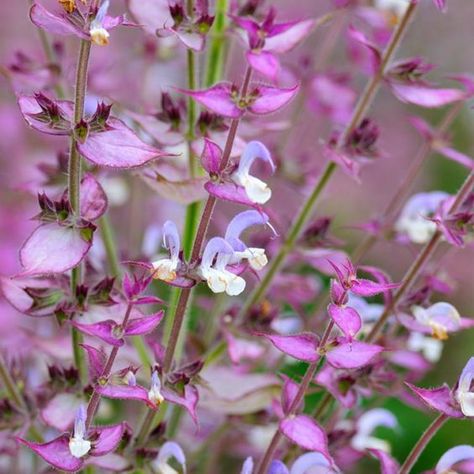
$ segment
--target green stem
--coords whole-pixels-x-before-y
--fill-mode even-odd
[[[81,40],[77,65],[75,87],[75,98],[74,103],[73,126],[82,120],[84,112],[84,106],[87,84],[87,74],[90,55],[91,42],[87,40]],[[70,141],[70,148],[68,168],[68,195],[71,208],[77,218],[80,218],[80,193],[81,171],[81,159],[73,132]],[[72,340],[74,359],[75,364],[79,372],[82,383],[85,384],[87,380],[87,371],[84,352],[80,349],[79,345],[82,341],[82,335],[74,328],[72,328]],[[72,269],[71,274],[71,287],[73,294],[76,292],[77,285],[81,282],[81,267],[80,265]]]
[[[426,430],[415,445],[407,458],[399,470],[399,474],[409,474],[419,457],[429,442],[438,431],[448,418],[446,414],[440,414],[432,423]]]
[[[435,251],[442,237],[442,233],[438,230],[429,241],[415,259],[403,278],[402,283],[395,293],[390,303],[386,307],[382,314],[372,328],[366,339],[368,342],[372,342],[378,337],[384,326],[386,321],[394,311],[401,298],[405,295],[415,282],[417,278]],[[448,212],[450,214],[455,213],[463,203],[471,191],[474,185],[474,172],[471,172],[459,190],[453,203]]]
[[[226,44],[225,39],[225,32],[227,25],[227,18],[228,0],[216,0],[215,9],[215,17],[213,25],[210,32],[211,40],[207,59],[206,72],[204,83],[205,87],[210,87],[219,81],[223,73],[225,61],[225,48]]]
[[[238,319],[242,320],[252,306],[258,303],[265,295],[273,279],[283,264],[308,220],[319,197],[337,168],[336,164],[332,162],[326,165],[312,192],[303,206],[291,228],[285,241],[278,253],[272,260],[264,277],[247,300],[239,312]],[[350,121],[338,139],[338,146],[341,147],[366,114],[373,101],[382,81],[386,68],[393,56],[401,40],[416,9],[417,2],[412,0],[384,52],[378,70],[368,83],[361,96],[355,108]]]
[[[27,407],[25,402],[15,382],[12,377],[2,354],[0,352],[0,378],[4,385],[9,397],[13,402],[17,408],[26,413],[27,411]]]
[[[118,259],[118,255],[112,228],[109,218],[107,214],[102,216],[99,222],[99,225],[103,243],[105,248],[108,263],[111,276],[118,278],[121,276],[120,264]]]
[[[88,404],[87,411],[86,428],[89,428],[97,411],[100,402],[101,396],[99,392],[98,393],[95,386],[94,390]],[[100,376],[99,379],[107,380],[111,372],[114,363],[118,353],[119,348],[118,346],[114,346],[111,351]],[[122,323],[122,327],[126,326],[128,322],[133,308],[133,304],[129,303],[127,306],[123,319]]]

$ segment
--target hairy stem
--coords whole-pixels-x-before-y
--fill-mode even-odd
[[[433,254],[442,237],[442,233],[438,230],[420,252],[402,279],[402,283],[395,293],[390,303],[386,307],[384,311],[371,330],[366,339],[369,342],[373,342],[379,335],[383,328],[388,317],[392,314],[401,298],[405,295],[415,282],[417,278]],[[474,172],[471,172],[459,190],[453,203],[449,210],[450,214],[456,212],[463,203],[468,195],[471,191],[474,185]]]
[[[417,442],[401,467],[398,474],[409,474],[419,457],[429,442],[438,431],[448,418],[445,414],[440,414],[425,431],[422,435]]]
[[[76,72],[73,124],[74,126],[82,120],[84,112],[84,106],[87,84],[87,76],[91,45],[91,41],[81,39]],[[74,134],[71,134],[68,168],[68,196],[71,207],[78,220],[80,217],[80,194],[81,170],[81,159]],[[87,378],[87,371],[85,361],[84,354],[79,345],[82,341],[82,335],[78,332],[76,328],[72,328],[72,340],[74,359],[75,364],[79,372],[81,381],[84,383]],[[81,281],[81,264],[71,270],[71,288],[73,293],[75,293],[77,286]]]
[[[95,386],[87,408],[86,428],[90,427],[98,408],[100,402],[101,394],[96,390],[97,386]],[[119,348],[118,346],[114,346],[111,351],[101,374],[100,379],[106,380],[110,375],[112,368],[118,353]],[[125,327],[129,320],[133,306],[130,302],[127,306],[122,323],[122,327]]]
[[[307,222],[319,197],[337,168],[335,162],[330,162],[325,167],[313,190],[300,211],[277,255],[272,260],[266,274],[242,307],[238,317],[242,319],[251,307],[260,302],[267,292],[271,283],[289,254]],[[338,146],[341,147],[366,114],[370,107],[381,84],[385,71],[404,35],[416,9],[417,2],[412,1],[407,9],[384,52],[377,71],[368,83],[361,96],[353,112],[351,119],[338,139]]]
[[[191,293],[191,289],[186,288],[181,290],[173,319],[172,327],[169,339],[165,342],[166,350],[164,358],[163,369],[165,374],[169,371],[171,367],[185,314]],[[206,237],[208,228],[217,199],[213,196],[209,196],[203,210],[192,249],[191,256],[191,262],[197,261],[201,253],[203,244]],[[238,126],[240,121],[239,119],[233,119],[227,137],[220,166],[221,170],[225,169],[229,161]],[[251,69],[247,68],[240,95],[245,96],[247,92],[251,76]]]

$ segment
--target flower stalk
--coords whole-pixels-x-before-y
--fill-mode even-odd
[[[422,453],[429,442],[439,430],[448,418],[445,414],[440,414],[430,425],[422,435],[417,442],[401,467],[398,474],[409,474],[419,457]]]
[[[296,242],[313,211],[318,199],[326,187],[337,168],[335,162],[330,162],[324,168],[311,193],[304,204],[291,227],[285,240],[277,254],[271,261],[268,269],[261,281],[242,307],[238,317],[241,320],[253,306],[260,302],[267,292],[274,278],[284,263],[288,255],[293,248]],[[347,138],[363,119],[369,109],[382,82],[385,71],[405,34],[416,10],[417,2],[411,1],[405,13],[392,36],[382,57],[377,71],[368,83],[359,100],[352,115],[351,119],[338,139],[338,146],[341,147]]]

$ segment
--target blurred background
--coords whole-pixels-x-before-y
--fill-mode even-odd
[[[13,2],[2,1],[0,7],[0,66],[3,73],[0,77],[0,274],[11,275],[19,270],[18,249],[36,224],[29,220],[38,210],[31,184],[38,181],[37,165],[42,162],[54,162],[55,151],[62,151],[66,142],[61,138],[49,138],[29,129],[22,119],[16,104],[15,92],[31,92],[35,88],[12,76],[12,67],[18,60],[18,52],[40,62],[44,56],[38,31],[28,19],[29,1],[19,0]],[[434,125],[441,120],[446,110],[430,110],[407,106],[398,101],[383,87],[370,114],[381,127],[380,147],[384,154],[377,162],[363,170],[360,185],[339,171],[318,206],[317,215],[333,217],[333,235],[345,241],[348,251],[360,241],[363,234],[350,226],[363,222],[377,214],[400,184],[408,166],[423,141],[407,119],[418,114]],[[113,31],[113,41],[107,48],[93,48],[89,94],[119,103],[137,111],[151,111],[159,108],[160,94],[171,86],[185,86],[183,51],[169,53],[145,39],[138,27]],[[421,56],[439,66],[433,76],[444,83],[444,77],[454,74],[474,72],[473,40],[474,1],[468,0],[450,0],[447,14],[440,14],[428,0],[421,0],[420,8],[397,57]],[[179,222],[183,215],[183,206],[155,195],[138,179],[125,173],[108,173],[113,206],[111,218],[121,246],[139,255],[146,233],[170,217]],[[324,164],[320,147],[331,131],[326,119],[304,106],[296,110],[290,106],[270,120],[293,120],[284,148],[277,151],[276,158],[279,164],[286,163],[297,169],[300,163],[306,163],[310,183]],[[449,275],[456,287],[449,301],[457,307],[462,316],[474,318],[474,248],[472,244],[463,249],[442,250],[441,271]],[[468,358],[474,354],[474,329],[446,340],[441,361],[420,385],[435,386],[445,382],[454,384]],[[397,399],[390,399],[385,405],[396,414],[402,428],[396,433],[381,431],[380,436],[390,439],[395,457],[403,460],[434,415],[409,408]],[[442,190],[454,194],[466,175],[465,169],[433,153],[415,185],[415,191]],[[474,431],[470,421],[449,421],[431,442],[418,463],[415,472],[433,467],[443,452],[453,445],[474,443]],[[308,188],[307,183],[282,179],[276,176],[270,208],[277,214],[280,229],[286,229]],[[369,254],[365,262],[388,269],[395,282],[402,276],[415,255],[416,248],[381,242]],[[286,80],[290,84],[314,60],[328,30],[322,26],[301,46],[282,60],[288,72]],[[22,329],[34,328],[37,322],[19,314],[0,300],[1,350],[18,350]],[[298,19],[318,16],[331,9],[331,2],[322,0],[266,1],[275,6],[281,19]],[[474,156],[474,111],[467,103],[450,130],[456,149]],[[67,95],[71,95],[77,46],[77,39],[55,37],[63,71],[63,86]],[[235,39],[230,49],[226,77],[238,81],[244,68],[242,45]],[[328,62],[328,70],[344,73],[353,73],[345,55],[346,44],[342,34]],[[275,147],[282,138],[280,132],[254,131],[252,133],[270,147]],[[231,206],[219,207],[214,225],[221,228]],[[124,10],[125,2],[112,0],[112,9],[117,13]],[[363,87],[364,77],[360,73],[355,81]],[[373,472],[369,465],[361,472]]]

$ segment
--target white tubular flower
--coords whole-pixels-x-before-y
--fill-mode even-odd
[[[163,246],[168,249],[170,253],[170,258],[166,258],[160,259],[152,263],[153,269],[154,269],[153,276],[154,278],[168,282],[172,281],[176,279],[176,273],[179,263],[180,241],[179,234],[176,225],[171,221],[166,221],[163,227]]]
[[[249,247],[240,239],[240,235],[248,228],[255,225],[263,225],[268,224],[269,217],[264,213],[253,210],[248,210],[238,214],[232,219],[227,228],[225,236],[225,240],[230,243],[234,250],[234,254],[230,263],[236,263],[243,259],[247,259],[251,267],[257,271],[261,270],[268,262],[265,250],[261,248]]]
[[[82,405],[78,409],[75,420],[73,436],[69,439],[69,450],[72,456],[79,458],[83,457],[90,451],[91,447],[91,442],[85,439],[86,433],[86,428],[85,424],[87,416],[86,408]]]
[[[461,410],[465,416],[470,417],[474,417],[474,389],[473,385],[474,375],[474,357],[471,357],[464,368],[459,379],[458,386],[455,394],[456,398],[460,405]]]
[[[150,389],[148,393],[148,397],[151,402],[158,406],[164,401],[164,397],[161,393],[161,382],[158,374],[156,370],[153,370],[151,378],[151,385]]]
[[[400,216],[395,225],[395,229],[399,232],[407,235],[412,242],[419,244],[423,244],[428,242],[436,231],[436,224],[427,219],[434,214],[444,200],[450,197],[449,194],[442,192],[431,192],[427,193],[420,193],[413,196],[409,199],[401,212]]]
[[[417,332],[411,332],[407,342],[407,348],[412,351],[419,352],[430,362],[435,363],[439,361],[441,357],[443,348],[443,342],[438,339],[433,338]]]
[[[375,0],[374,6],[379,10],[386,11],[394,14],[398,21],[404,14],[409,4],[408,0]]]
[[[105,0],[100,7],[95,18],[91,23],[89,33],[91,37],[91,41],[95,44],[101,46],[108,45],[110,35],[108,31],[104,28],[103,23],[108,10],[110,4],[110,0]]]
[[[227,270],[226,267],[230,262],[234,254],[234,251],[229,243],[221,237],[214,237],[208,242],[204,251],[201,264],[198,271],[200,276],[207,281],[209,288],[215,293],[220,293],[225,292],[231,296],[240,294],[245,288],[246,283],[244,279]]]
[[[252,141],[247,144],[244,150],[237,169],[231,176],[233,181],[244,188],[248,198],[254,203],[263,204],[267,202],[271,197],[272,192],[271,191],[267,184],[254,176],[250,175],[250,169],[256,159],[260,159],[270,165],[273,173],[275,167],[268,149],[261,143],[257,141]]]
[[[433,337],[439,340],[446,340],[448,337],[448,333],[458,331],[461,326],[461,318],[458,312],[454,306],[445,302],[438,302],[428,308],[424,308],[419,306],[414,306],[412,309],[413,314],[417,322],[430,328]]]
[[[174,442],[165,442],[160,449],[158,453],[157,457],[153,462],[153,467],[155,471],[159,474],[178,474],[180,473],[169,464],[170,459],[175,459],[177,463],[181,466],[181,473],[186,474],[186,461],[184,453],[180,446]]]
[[[394,429],[398,427],[398,422],[394,415],[390,411],[380,408],[370,410],[362,415],[357,422],[357,434],[352,438],[351,443],[354,448],[359,451],[363,451],[367,449],[376,449],[390,452],[390,445],[384,440],[372,436],[373,431],[379,426],[383,426]]]

